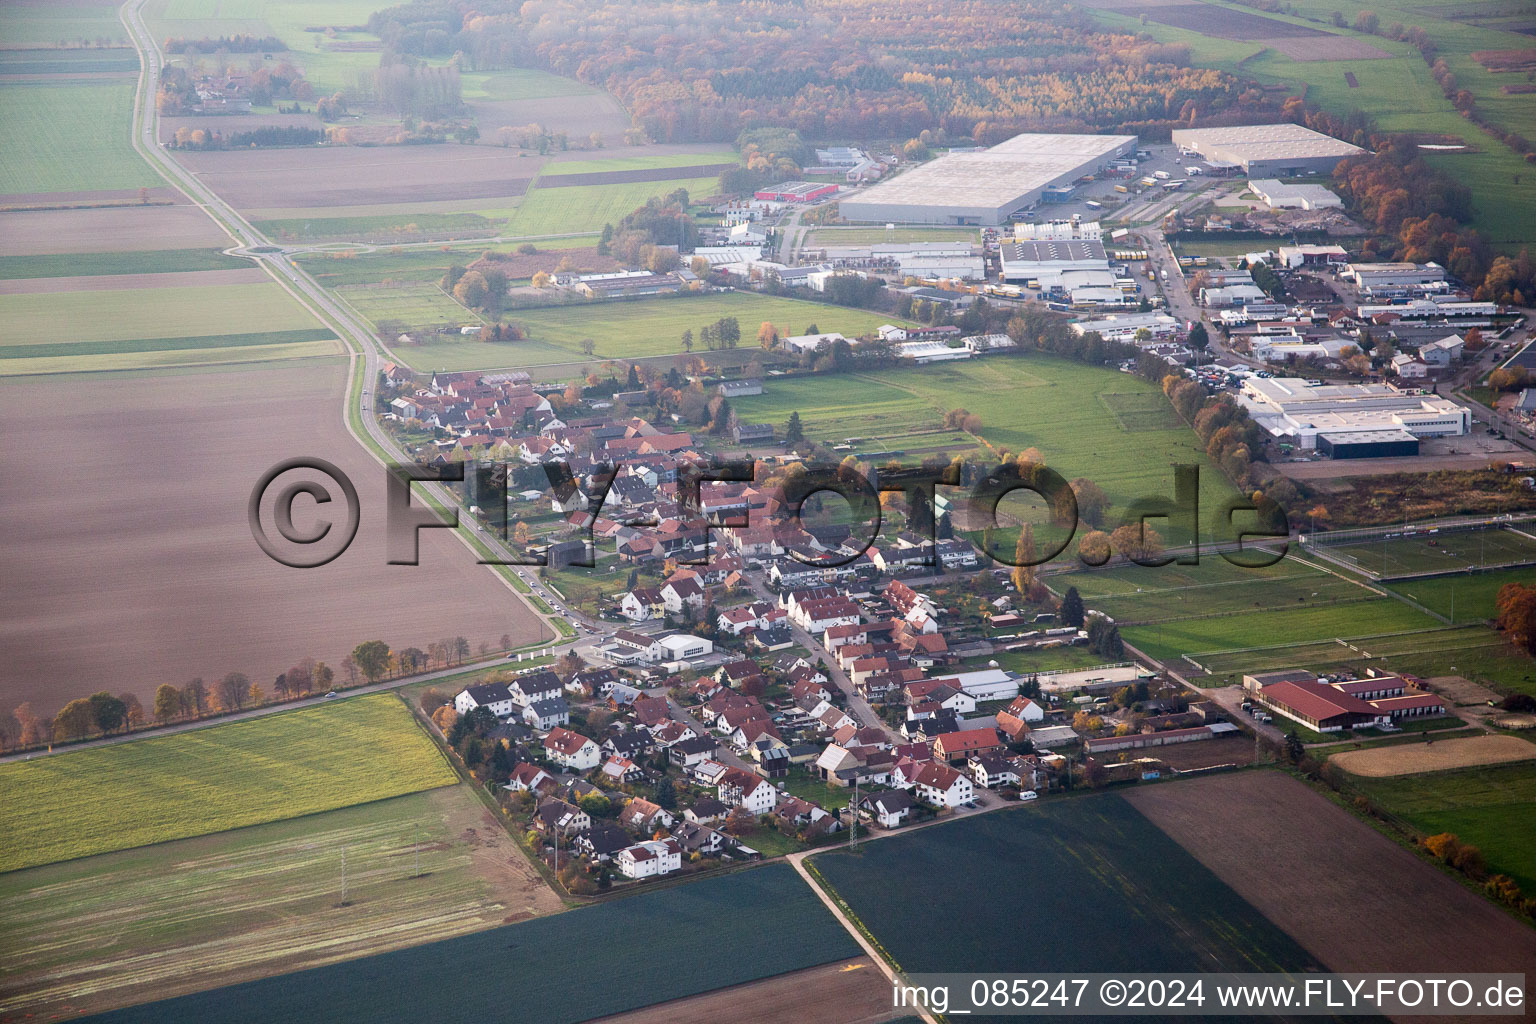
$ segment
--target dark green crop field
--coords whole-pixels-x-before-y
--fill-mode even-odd
[[[578,1022],[856,956],[862,951],[788,864],[779,863],[401,951],[122,1010],[90,1019],[116,1023],[190,1024],[322,1020],[335,1024],[408,1024],[436,1020],[479,1021]]]
[[[1122,798],[1105,793],[997,812],[867,844],[856,854],[841,850],[814,857],[810,863],[853,910],[904,972],[1236,971],[1241,972],[1289,972],[1318,967],[1314,959]]]

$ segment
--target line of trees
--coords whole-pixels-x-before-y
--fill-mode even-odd
[[[31,702],[23,703],[9,715],[0,715],[0,749],[25,749],[101,736],[109,736],[149,727],[231,713],[268,704],[296,700],[334,689],[338,672],[324,662],[306,657],[275,678],[268,688],[252,681],[245,673],[231,672],[210,684],[198,676],[180,687],[166,682],[158,687],[147,712],[136,695],[128,691],[115,696],[104,691],[70,701],[51,718],[37,711]],[[459,636],[430,643],[425,650],[411,646],[395,652],[382,640],[363,641],[341,663],[341,673],[348,687],[465,663],[472,653],[469,639]],[[500,637],[503,650],[511,648],[510,634]],[[490,643],[480,644],[481,655],[489,653]]]
[[[177,54],[251,53],[282,52],[288,49],[283,40],[274,36],[259,37],[247,34],[225,35],[227,36],[194,38],[182,37],[167,38],[162,46],[166,53]]]

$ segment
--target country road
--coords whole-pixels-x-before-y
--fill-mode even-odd
[[[206,213],[255,261],[316,317],[334,328],[350,353],[349,382],[342,413],[349,434],[383,466],[413,461],[380,426],[372,411],[369,392],[378,378],[383,350],[371,330],[331,298],[313,278],[232,207],[164,151],[158,140],[158,112],[155,103],[164,56],[144,21],[142,10],[146,0],[128,0],[118,14],[141,61],[131,134],[133,146],[156,171]],[[553,623],[559,616],[539,610],[514,584],[509,573],[490,568],[544,630],[539,640],[559,638],[562,632]],[[474,530],[479,542],[496,558],[509,559],[515,556],[501,540],[482,530]],[[457,504],[442,484],[417,485],[444,508],[453,509]],[[469,529],[462,528],[454,533],[471,551],[477,551]]]

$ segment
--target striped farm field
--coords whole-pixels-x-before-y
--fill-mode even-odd
[[[178,287],[0,295],[0,346],[205,336],[248,333],[255,324],[268,331],[314,329],[320,324],[276,282],[202,287]]]
[[[0,195],[128,189],[158,186],[163,182],[132,148],[129,135],[134,84],[133,78],[97,80],[67,80],[60,82],[8,82],[0,86],[0,122],[6,125],[6,144],[0,148]]]
[[[391,694],[379,694],[166,736],[73,751],[0,766],[0,832],[8,838],[0,848],[0,872],[279,820],[454,784],[457,778],[435,745],[418,727],[406,706]]]

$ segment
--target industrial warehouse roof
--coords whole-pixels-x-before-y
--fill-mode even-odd
[[[1274,124],[1186,129],[1176,130],[1171,134],[1174,144],[1196,149],[1205,157],[1241,163],[1299,158],[1347,157],[1365,152],[1360,148],[1296,124]]]
[[[999,208],[1008,206],[1027,193],[1058,183],[1062,177],[1072,177],[1122,146],[1135,143],[1135,136],[1023,134],[985,150],[953,153],[921,165],[873,187],[846,202],[850,205],[890,206],[897,205]]]

